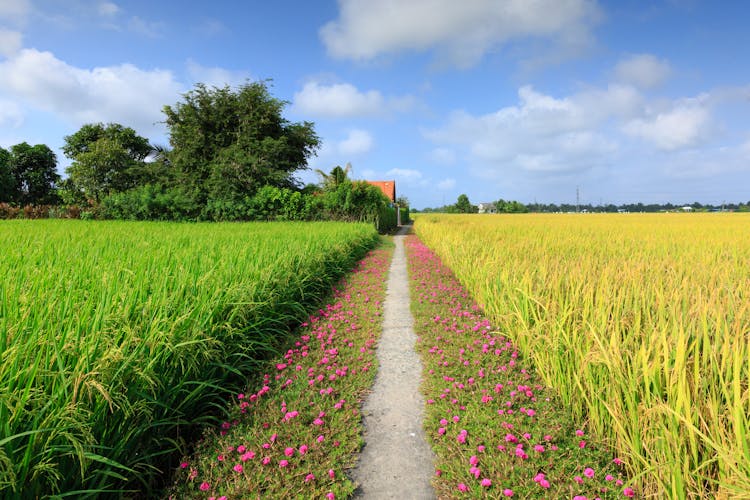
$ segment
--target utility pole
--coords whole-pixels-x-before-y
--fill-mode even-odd
[[[579,213],[580,209],[579,210],[580,201],[579,190],[579,186],[576,186],[576,212]]]

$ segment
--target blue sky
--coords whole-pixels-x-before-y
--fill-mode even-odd
[[[355,179],[396,179],[398,192],[419,208],[453,202],[463,192],[475,203],[502,199],[559,203],[575,203],[577,187],[583,203],[670,202],[745,202],[750,200],[750,66],[748,62],[750,1],[443,0],[212,1],[0,0],[0,147],[23,142],[47,144],[57,152],[61,173],[69,163],[58,148],[84,123],[115,122],[129,126],[156,143],[168,143],[161,107],[174,104],[197,82],[236,85],[248,80],[272,79],[272,95],[290,102],[284,114],[291,121],[313,120],[324,145],[310,167],[325,170],[351,162]],[[298,176],[304,181],[317,180],[310,170]]]

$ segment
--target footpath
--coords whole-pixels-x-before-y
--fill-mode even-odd
[[[369,499],[435,499],[435,493],[430,484],[430,479],[434,473],[433,454],[425,439],[422,423],[424,400],[419,390],[422,368],[421,361],[414,348],[416,340],[410,308],[409,284],[404,246],[404,239],[411,226],[403,226],[394,238],[396,247],[390,269],[384,306],[383,330],[377,349],[379,367],[373,389],[363,407],[365,445],[360,456],[358,466],[353,472],[353,480],[360,484],[354,498]]]

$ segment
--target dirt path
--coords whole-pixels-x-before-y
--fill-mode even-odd
[[[434,472],[432,452],[425,440],[422,425],[423,398],[419,391],[422,366],[419,358],[414,349],[416,338],[413,328],[413,319],[410,311],[409,288],[403,237],[411,226],[404,226],[394,238],[396,248],[390,269],[384,311],[383,331],[377,350],[379,369],[372,392],[363,407],[365,446],[362,451],[357,469],[352,474],[354,480],[360,484],[354,498],[367,499],[434,499],[435,494],[429,482]]]

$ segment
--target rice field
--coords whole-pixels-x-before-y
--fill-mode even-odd
[[[485,215],[420,215],[415,221],[415,232],[454,272],[492,320],[534,365],[546,383],[556,389],[565,403],[572,405],[577,418],[586,420],[589,431],[608,440],[625,463],[643,496],[679,498],[747,498],[750,491],[750,234],[750,217],[744,214],[623,214],[603,215],[554,214],[521,216]]]
[[[37,498],[54,495],[77,497],[138,494],[152,497],[156,483],[186,449],[185,444],[197,436],[196,425],[217,422],[226,410],[225,401],[244,387],[264,360],[288,348],[288,330],[308,317],[310,307],[329,294],[331,285],[374,245],[378,237],[371,225],[335,223],[188,224],[42,220],[0,221],[0,397],[0,497]]]

